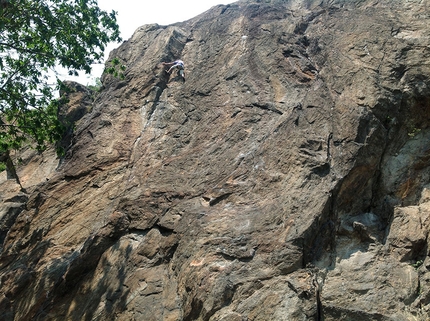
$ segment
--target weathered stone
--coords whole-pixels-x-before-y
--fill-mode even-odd
[[[391,252],[395,252],[398,256],[400,261],[411,261],[418,258],[424,258],[426,254],[425,252],[427,244],[427,240],[429,231],[430,211],[424,209],[416,205],[415,207],[395,208],[393,221],[390,228],[390,232],[387,238],[387,244],[390,248]]]
[[[148,25],[138,28],[133,36],[110,54],[127,66],[123,81],[103,74],[103,88],[92,102],[86,94],[66,108],[70,111],[83,107],[88,113],[79,114],[61,163],[52,150],[38,156],[28,150],[17,152],[24,162],[17,168],[25,193],[2,172],[0,177],[2,246],[0,260],[2,318],[10,320],[354,320],[426,320],[430,318],[429,261],[430,99],[430,11],[426,1],[273,0],[269,1],[244,1],[216,7],[190,20],[170,26]],[[185,61],[186,81],[166,73],[161,63],[179,58]]]

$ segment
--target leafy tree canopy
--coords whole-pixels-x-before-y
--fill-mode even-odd
[[[109,13],[100,9],[97,4],[97,0],[0,0],[0,153],[7,153],[12,149],[16,149],[31,141],[38,150],[46,149],[46,144],[58,141],[62,134],[62,126],[57,116],[59,100],[53,99],[61,84],[58,78],[53,83],[53,78],[48,76],[49,71],[58,66],[66,68],[70,75],[78,75],[78,71],[90,73],[92,64],[101,62],[105,46],[112,41],[120,41],[119,30],[116,20],[116,12]]]

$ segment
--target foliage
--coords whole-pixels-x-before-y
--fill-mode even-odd
[[[106,72],[114,76],[116,78],[120,77],[119,78],[123,79],[125,78],[124,73],[126,66],[122,64],[118,57],[111,60],[113,61],[110,61],[110,66],[109,66],[106,68]]]
[[[416,263],[411,264],[413,268],[414,267],[416,269],[417,269],[424,263],[423,260],[419,260],[415,262]]]
[[[0,162],[0,172],[4,172],[2,171],[6,170],[6,164],[4,162]]]
[[[415,136],[421,132],[421,129],[414,127],[412,127],[408,133],[408,135],[410,138],[414,138]]]
[[[86,74],[91,72],[91,64],[101,62],[106,44],[112,41],[120,41],[119,28],[116,22],[116,13],[102,11],[97,5],[97,0],[16,0],[0,2],[0,153],[18,148],[32,140],[38,150],[43,150],[47,144],[60,140],[64,129],[57,117],[58,107],[62,102],[53,99],[56,92],[62,86],[56,75],[54,83],[48,75],[57,65],[67,69],[70,75],[78,75],[78,71],[83,70]]]

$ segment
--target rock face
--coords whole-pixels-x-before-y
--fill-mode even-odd
[[[429,249],[430,199],[430,3],[426,0],[293,0],[285,1],[245,1],[215,7],[191,20],[169,26],[145,25],[110,56],[120,58],[127,68],[124,80],[103,76],[103,89],[90,107],[77,102],[78,110],[89,111],[76,122],[66,157],[59,162],[52,152],[39,156],[27,152],[18,171],[25,191],[1,174],[0,240],[2,244],[0,260],[0,315],[2,320],[185,320],[237,321],[250,320],[426,320],[430,318],[430,266]],[[179,58],[185,61],[186,81],[166,73],[161,63]]]

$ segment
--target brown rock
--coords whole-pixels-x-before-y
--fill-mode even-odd
[[[242,1],[224,6],[217,6],[193,19],[170,26],[148,25],[140,27],[133,36],[110,54],[127,66],[124,81],[103,75],[103,89],[89,108],[78,100],[68,111],[84,105],[88,112],[78,119],[64,159],[59,164],[53,153],[40,157],[23,150],[25,162],[18,170],[26,195],[1,173],[1,233],[5,234],[0,258],[3,316],[12,320],[342,320],[427,320],[430,316],[428,229],[429,225],[430,133],[430,17],[426,1],[343,1]],[[166,74],[161,63],[179,58],[185,61],[186,81]]]

